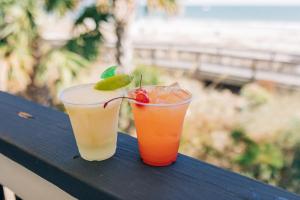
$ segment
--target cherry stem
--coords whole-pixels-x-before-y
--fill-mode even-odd
[[[123,97],[118,97],[111,99],[104,103],[103,108],[106,108],[109,103],[115,100],[120,99],[126,99],[137,100],[134,98],[129,97],[121,96]]]
[[[139,84],[141,90],[142,87],[142,79],[143,77],[141,73],[140,79],[140,83]]]

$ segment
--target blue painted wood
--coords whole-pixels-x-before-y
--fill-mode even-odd
[[[0,152],[15,161],[74,196],[80,199],[139,199],[144,200],[161,199],[180,200],[178,199],[229,200],[300,200],[300,196],[286,191],[251,179],[183,155],[179,155],[177,162],[169,167],[152,167],[142,164],[138,152],[136,139],[127,135],[120,133],[118,137],[118,146],[116,155],[106,161],[98,162],[91,162],[85,161],[79,157],[69,120],[64,113],[53,110],[5,93],[0,93]],[[32,120],[19,117],[17,113],[21,111],[33,115]]]
[[[4,186],[0,185],[0,200],[4,200],[4,194],[3,187]],[[0,169],[1,171],[1,167]]]
[[[15,196],[16,200],[23,200],[18,196],[17,195]]]

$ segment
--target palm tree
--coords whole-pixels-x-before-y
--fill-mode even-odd
[[[92,4],[84,9],[74,22],[74,32],[72,36],[69,40],[58,46],[54,46],[42,38],[39,25],[36,20],[41,17],[41,13],[55,13],[62,16],[66,13],[75,9],[79,4],[80,0],[46,0],[42,1],[28,0],[2,0],[0,3],[0,90],[9,91],[20,94],[24,96],[44,104],[52,104],[52,97],[58,86],[69,83],[78,73],[81,69],[97,58],[99,51],[99,46],[103,38],[99,27],[102,22],[112,19],[115,27],[115,31],[117,40],[116,45],[116,62],[121,66],[129,65],[125,61],[131,50],[128,29],[134,16],[134,12],[136,5],[136,0],[97,0]],[[148,4],[150,8],[164,8],[169,11],[174,8],[175,0],[148,0]],[[85,23],[87,19],[94,22],[95,27],[87,27]]]
[[[0,89],[4,91],[9,91],[20,94],[24,96],[32,99],[41,103],[48,104],[52,102],[49,93],[54,88],[60,84],[68,83],[76,76],[80,69],[88,64],[87,59],[72,49],[70,45],[84,36],[81,35],[76,38],[72,38],[64,44],[56,47],[43,40],[37,24],[37,18],[39,18],[42,12],[55,12],[63,16],[67,11],[75,8],[78,2],[75,0],[67,0],[63,1],[57,0],[47,0],[43,1],[27,0],[20,1],[16,0],[2,0],[0,3],[0,61],[1,65],[0,72]]]
[[[130,36],[128,32],[135,16],[135,13],[137,5],[137,0],[97,0],[95,3],[88,7],[86,9],[79,18],[75,24],[81,23],[87,18],[93,19],[97,26],[100,21],[96,19],[101,19],[101,16],[107,12],[109,13],[105,17],[106,20],[112,18],[115,34],[116,39],[115,46],[115,61],[119,66],[126,67],[130,68],[132,51],[131,40]],[[177,7],[176,0],[147,0],[147,6],[149,10],[158,9],[164,10],[169,13],[173,13]],[[98,25],[95,30],[98,30]],[[97,34],[101,34],[100,32]]]
[[[7,81],[12,79],[15,80],[14,87],[18,87],[23,91],[30,82],[30,75],[33,70],[33,65],[34,61],[32,57],[32,50],[31,46],[33,42],[37,32],[36,25],[34,21],[33,16],[36,11],[33,1],[29,0],[22,1],[22,2],[17,4],[15,1],[11,0],[12,1],[6,0],[8,1],[1,1],[0,5],[1,9],[0,18],[0,42],[1,68],[1,84],[0,86],[2,90],[7,90],[9,86]]]
[[[115,57],[117,64],[124,67],[126,66],[130,68],[131,62],[132,48],[131,43],[131,39],[128,31],[135,16],[136,7],[137,1],[133,0],[113,0],[113,5],[112,3],[113,8],[112,10],[114,21],[116,39],[116,53]],[[161,9],[170,13],[176,11],[176,0],[147,0],[147,4],[148,10],[157,9]]]

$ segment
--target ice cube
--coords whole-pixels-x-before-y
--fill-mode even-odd
[[[188,93],[182,89],[180,87],[178,83],[174,83],[168,86],[164,86],[156,87],[151,91],[150,96],[152,102],[155,103],[176,103],[188,98],[190,94]]]

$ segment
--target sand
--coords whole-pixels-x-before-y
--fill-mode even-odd
[[[227,21],[205,20],[182,19],[176,18],[163,19],[147,18],[143,18],[135,21],[132,25],[131,35],[132,34],[134,43],[143,43],[147,42],[152,43],[167,43],[183,45],[217,47],[230,48],[253,49],[271,51],[276,51],[294,54],[300,54],[300,22],[289,22],[255,21]]]

